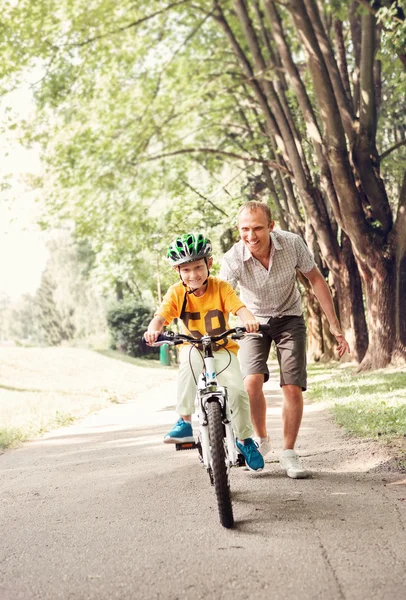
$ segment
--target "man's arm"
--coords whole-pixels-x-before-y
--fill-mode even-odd
[[[330,290],[325,280],[316,266],[308,272],[302,274],[308,279],[311,284],[313,291],[317,298],[330,324],[330,331],[339,343],[337,348],[339,356],[342,357],[346,352],[350,352],[350,347],[343,334],[334,306]]]

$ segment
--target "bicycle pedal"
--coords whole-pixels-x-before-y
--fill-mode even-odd
[[[237,460],[237,466],[239,467],[247,465],[244,457],[242,454],[238,453]]]
[[[198,448],[198,446],[195,441],[191,442],[176,443],[176,450],[178,451],[185,450],[189,450]]]

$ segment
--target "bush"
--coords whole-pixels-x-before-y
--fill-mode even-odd
[[[124,300],[109,309],[107,316],[107,320],[112,339],[111,348],[117,350],[134,357],[142,357],[152,359],[159,359],[159,348],[152,348],[147,346],[143,341],[143,334],[146,330],[151,319],[153,318],[154,310],[134,300]]]

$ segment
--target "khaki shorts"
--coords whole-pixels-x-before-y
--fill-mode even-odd
[[[272,342],[275,342],[280,370],[280,385],[296,385],[306,390],[307,384],[306,361],[306,327],[302,316],[286,316],[279,318],[270,318],[268,324],[272,327],[268,334],[263,333],[262,337],[252,336],[247,336],[239,342],[240,348],[238,355],[243,377],[254,374],[263,374],[265,383],[269,378],[269,373],[267,362]]]

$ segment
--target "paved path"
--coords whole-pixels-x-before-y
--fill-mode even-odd
[[[115,405],[68,428],[57,430],[0,456],[0,600],[45,600],[68,599],[83,600],[216,599],[241,600],[250,597],[256,600],[369,600],[378,599],[403,600],[406,596],[406,479],[385,465],[385,453],[378,444],[347,439],[331,422],[321,403],[306,407],[298,450],[313,473],[311,480],[289,480],[280,470],[277,460],[281,437],[280,417],[281,397],[278,385],[272,380],[267,384],[268,418],[275,449],[266,459],[266,470],[256,476],[242,469],[232,470],[232,495],[237,528],[225,531],[218,523],[214,493],[194,451],[177,452],[160,441],[174,421],[175,371],[160,387],[159,370],[151,370],[154,386],[129,403]]]

